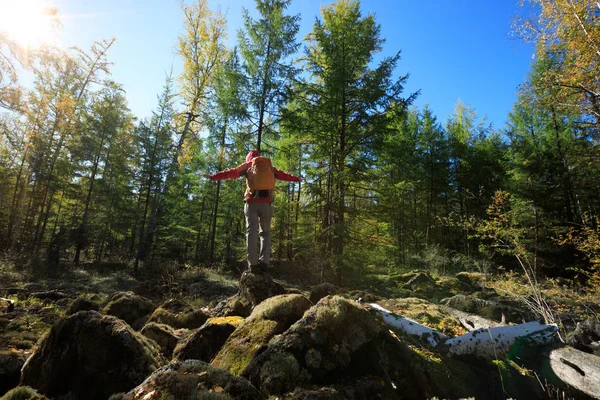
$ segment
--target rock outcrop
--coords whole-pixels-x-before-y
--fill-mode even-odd
[[[139,384],[151,373],[165,362],[156,344],[133,330],[131,327],[116,317],[102,315],[94,311],[82,311],[55,323],[38,348],[26,362],[22,369],[21,384],[30,386],[50,397],[64,396],[70,393],[78,398],[104,400],[114,393],[126,391]]]

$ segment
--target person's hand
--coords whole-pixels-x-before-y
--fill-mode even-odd
[[[300,182],[305,182],[306,180],[306,178],[304,177],[300,177]]]
[[[202,177],[209,179],[211,178],[211,175],[209,174],[201,174]]]

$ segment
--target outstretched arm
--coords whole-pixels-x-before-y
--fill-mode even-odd
[[[246,171],[249,167],[250,163],[244,163],[237,167],[224,170],[211,175],[207,174],[201,174],[203,176],[212,180],[212,181],[230,179],[234,179],[240,177],[244,171]]]
[[[275,178],[279,180],[295,182],[303,181],[305,179],[303,178],[297,177],[293,175],[279,170],[273,167]]]

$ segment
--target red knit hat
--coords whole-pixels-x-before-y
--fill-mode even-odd
[[[246,157],[246,162],[250,162],[251,161],[255,158],[260,157],[260,152],[257,150],[251,150]]]

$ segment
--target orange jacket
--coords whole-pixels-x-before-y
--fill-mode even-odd
[[[212,181],[230,179],[234,179],[246,175],[247,170],[252,166],[252,161],[248,161],[235,168],[224,170],[211,175],[210,178]],[[288,173],[279,170],[273,167],[274,175],[276,179],[285,181],[298,182],[301,180],[300,178]],[[244,198],[244,202],[273,202],[271,196],[267,197],[255,198],[249,195]]]

